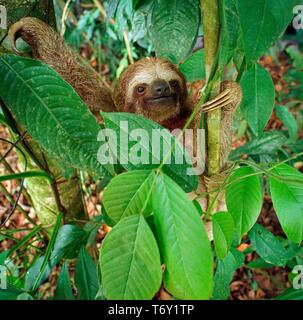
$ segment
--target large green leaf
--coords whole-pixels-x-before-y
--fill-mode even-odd
[[[295,169],[285,164],[281,164],[270,171],[284,180],[280,181],[270,176],[270,187],[273,205],[283,230],[289,239],[296,243],[300,243],[303,239],[303,175]]]
[[[237,5],[241,28],[243,45],[247,61],[254,60],[252,61],[257,61],[266,50],[284,31],[292,18],[292,12],[295,1],[291,0],[290,1],[280,0],[256,0],[254,1],[238,1]]]
[[[251,241],[253,247],[261,258],[268,263],[278,266],[285,266],[287,259],[286,251],[284,247],[281,242],[277,239],[275,237],[272,233],[258,224],[256,224],[249,233],[249,237]]]
[[[178,185],[166,175],[160,175],[157,179],[155,189],[153,193],[153,204],[155,223],[160,243],[160,248],[165,265],[164,282],[165,288],[175,297],[181,299],[209,299],[212,293],[213,277],[213,258],[209,241],[202,221],[194,205]]]
[[[256,136],[260,136],[270,117],[274,106],[275,91],[273,81],[270,75],[263,67],[258,64],[254,64],[252,67],[245,72],[241,81],[241,85],[243,92],[243,99],[241,105],[241,109],[249,125],[253,132]]]
[[[97,294],[99,287],[99,282],[97,271],[97,266],[94,261],[90,256],[84,246],[82,246],[79,253],[75,269],[75,284],[78,291],[78,295],[81,300],[94,300]]]
[[[104,294],[107,299],[114,300],[148,300],[152,298],[160,288],[162,276],[160,256],[156,241],[152,232],[141,214],[124,218],[116,225],[106,237],[101,248],[100,261]]]
[[[111,181],[104,191],[103,200],[103,204],[106,210],[107,215],[116,223],[122,219],[130,215],[140,214],[146,201],[149,202],[148,199],[150,196],[150,188],[151,190],[154,176],[154,171],[145,170],[140,170],[138,171],[132,171],[120,174],[111,180]],[[147,214],[151,213],[151,207],[149,206],[143,211]]]
[[[8,55],[0,59],[0,76],[1,80],[0,93],[1,98],[9,108],[19,123],[24,126],[31,136],[48,152],[58,159],[75,168],[86,170],[98,176],[113,175],[114,173],[112,165],[107,165],[101,166],[97,159],[97,155],[100,144],[97,140],[100,128],[95,119],[87,107],[69,84],[62,79],[56,72],[46,65],[38,61],[20,57],[13,55]]]
[[[221,259],[225,259],[224,258],[228,252],[232,243],[234,232],[234,224],[232,216],[227,212],[219,212],[215,214],[214,213],[212,223],[213,221],[213,230],[214,242],[217,256]]]
[[[228,186],[226,192],[226,201],[228,212],[232,215],[239,238],[249,231],[256,222],[261,210],[263,197],[262,198],[261,186],[260,181],[258,176],[248,176],[255,173],[254,169],[247,167],[241,167],[232,174],[228,180]]]
[[[193,0],[182,1],[176,0],[156,0],[153,10],[152,16],[151,33],[154,46],[158,57],[164,57],[169,59],[174,63],[178,63],[185,59],[192,47],[196,38],[199,25],[199,0]]]
[[[109,142],[101,153],[106,153],[108,145],[112,152],[118,159],[123,167],[127,170],[149,169],[159,167],[159,164],[165,160],[165,164],[163,167],[163,171],[172,178],[187,192],[197,188],[198,182],[197,176],[193,174],[192,162],[181,143],[165,129],[158,124],[141,116],[129,113],[102,113],[105,123],[106,128],[112,130],[116,133],[117,141],[111,140],[111,134],[109,134]],[[175,143],[175,148],[171,154],[170,159],[165,157]]]
[[[192,54],[182,63],[180,67],[180,71],[183,73],[187,80],[188,81],[193,82],[197,80],[205,79],[206,75],[205,66],[205,57],[204,50],[202,49],[197,51]]]

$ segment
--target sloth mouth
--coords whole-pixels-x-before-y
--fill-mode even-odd
[[[168,95],[166,96],[152,97],[146,100],[150,103],[170,103],[175,102],[175,97],[171,95]]]

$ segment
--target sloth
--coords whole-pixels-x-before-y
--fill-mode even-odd
[[[30,17],[25,17],[10,27],[9,32],[9,37],[14,53],[21,54],[16,47],[16,40],[21,37],[31,48],[33,57],[49,65],[58,73],[73,87],[95,116],[99,117],[100,111],[111,112],[128,112],[141,115],[158,123],[169,130],[182,128],[194,110],[194,105],[187,92],[186,79],[174,64],[164,58],[144,58],[131,65],[122,73],[115,86],[111,89],[105,86],[94,70],[83,65],[80,56],[74,53],[59,34],[46,24],[38,19]],[[192,123],[190,128],[197,128],[201,113],[208,112],[217,108],[221,108],[222,125],[221,136],[221,168],[225,169],[227,156],[230,151],[230,136],[233,113],[240,102],[242,93],[239,85],[233,82],[223,82],[221,86],[222,92],[212,100],[203,105]]]

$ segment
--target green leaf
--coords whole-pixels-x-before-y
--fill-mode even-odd
[[[205,65],[204,61],[205,61],[204,49],[202,49],[195,52],[188,57],[181,65],[179,69],[183,74],[186,77],[187,81],[192,82],[199,80],[205,79],[206,77]]]
[[[45,278],[45,271],[47,275],[49,272],[48,270],[52,268],[55,264],[51,264],[50,259],[52,251],[54,247],[56,238],[61,224],[62,222],[63,215],[60,211],[57,215],[54,227],[48,244],[45,253],[45,255],[42,262],[38,273],[36,277],[32,287],[32,291],[36,291],[40,285],[41,283],[41,279]]]
[[[8,122],[7,121],[2,113],[1,106],[0,108],[0,123],[5,126],[9,126]]]
[[[145,38],[150,27],[152,10],[153,9],[154,1],[152,0],[149,0],[145,1],[141,1],[137,7],[132,18],[132,29],[133,41],[137,41]]]
[[[10,251],[8,250],[6,250],[0,253],[0,266],[1,266],[5,265],[5,261],[8,257],[10,253]],[[6,236],[5,235],[2,239],[0,236],[0,241],[4,240],[5,238],[6,240]],[[1,271],[0,273],[1,275]]]
[[[116,134],[118,141],[111,140],[111,135],[109,135],[109,140],[108,144],[114,156],[118,158],[122,166],[127,170],[145,170],[159,167],[160,163],[166,161],[162,169],[168,175],[173,179],[187,192],[189,192],[197,188],[198,184],[198,180],[197,175],[193,175],[192,162],[182,144],[166,129],[154,122],[141,116],[129,113],[101,113],[105,123],[106,128],[113,130]],[[165,159],[166,154],[170,151],[176,141],[175,148],[170,158]]]
[[[80,249],[87,241],[88,233],[79,227],[75,225],[66,224],[59,229],[58,233],[52,254],[50,259],[53,265],[57,263],[62,259],[71,259],[75,258],[78,254]]]
[[[25,236],[13,246],[8,250],[0,254],[0,265],[2,264],[2,260],[4,262],[6,258],[7,257],[11,255],[22,247],[29,244],[27,243],[32,240],[41,230],[41,226],[36,226]],[[2,259],[2,254],[3,254],[3,258]]]
[[[214,213],[212,221],[213,223],[213,228],[214,242],[217,256],[221,259],[224,259],[230,248],[233,240],[234,230],[234,224],[232,216],[227,212],[219,212],[215,214]]]
[[[108,4],[107,13],[106,11],[107,15],[107,18],[110,19],[114,17],[119,3],[119,0],[111,0]]]
[[[285,164],[281,164],[270,171],[284,180],[280,181],[270,176],[270,187],[273,205],[283,230],[289,239],[296,243],[300,243],[303,239],[303,175],[295,169]]]
[[[101,248],[100,261],[103,287],[105,297],[110,300],[151,300],[160,287],[162,278],[160,256],[156,241],[153,234],[142,215],[136,215],[124,218],[116,225],[106,237]]]
[[[264,129],[272,113],[274,105],[275,93],[273,81],[270,75],[263,67],[258,64],[255,64],[245,72],[241,81],[241,85],[243,92],[243,99],[241,104],[241,108],[242,112],[246,119],[251,129],[256,136],[262,135]]]
[[[293,16],[292,12],[294,5],[294,1],[274,0],[257,0],[253,1],[238,1],[237,7],[239,16],[245,55],[247,61],[257,61],[260,57],[273,42],[276,41],[286,28]]]
[[[75,269],[75,284],[78,291],[78,295],[81,300],[94,300],[98,291],[99,287],[99,281],[97,271],[97,266],[88,253],[84,246],[82,246],[79,253]]]
[[[213,300],[224,300],[228,298],[230,294],[230,289],[229,285],[233,278],[235,271],[243,265],[244,259],[245,257],[243,253],[233,248],[228,252],[226,257],[222,261],[221,259],[217,259],[216,267],[216,271],[214,279],[214,285]]]
[[[34,300],[34,299],[29,293],[25,292],[24,292],[20,294],[19,294],[17,298],[17,300]]]
[[[290,241],[289,240],[289,245],[286,250],[287,250],[287,257],[290,261],[291,260],[299,256],[303,256],[303,246],[300,245],[302,244],[295,244],[294,242]]]
[[[252,245],[254,249],[262,259],[268,263],[278,266],[285,266],[287,259],[286,251],[281,242],[277,240],[275,236],[265,228],[258,224],[256,224],[249,233],[249,237],[251,241]]]
[[[153,195],[153,206],[155,223],[160,243],[160,250],[165,264],[164,283],[165,288],[175,297],[181,299],[209,299],[212,293],[213,277],[213,258],[209,241],[202,221],[194,205],[180,187],[172,180],[167,176],[162,174],[157,179],[156,186]]]
[[[65,262],[62,266],[59,275],[57,283],[57,285],[54,298],[56,300],[74,300],[74,296],[73,296],[71,284],[70,279],[68,264]]]
[[[295,118],[293,115],[286,107],[282,106],[276,106],[276,113],[278,117],[289,131],[289,135],[291,139],[295,140],[297,138],[298,134],[298,126]]]
[[[153,10],[152,15],[151,34],[153,43],[158,57],[164,57],[169,59],[174,63],[178,63],[185,59],[194,44],[196,38],[199,25],[199,2],[196,0],[190,0],[184,1],[172,0],[168,1],[164,0],[156,0]]]
[[[294,45],[293,45],[286,48],[286,52],[289,54],[293,61],[293,64],[296,69],[303,69],[303,63],[302,54],[298,48]]]
[[[277,300],[303,300],[303,290],[301,289],[295,290],[297,289],[292,288],[288,288],[281,294],[274,299]]]
[[[247,167],[241,167],[234,172],[230,177],[228,181],[228,186],[226,190],[226,201],[228,212],[232,215],[239,238],[249,231],[256,222],[261,210],[263,197],[262,198],[261,186],[260,181],[258,176],[247,176],[255,173],[254,169]]]
[[[8,282],[7,287],[8,288],[2,289],[0,285],[0,300],[17,300],[18,296],[24,292],[23,290],[9,283]]]
[[[103,213],[95,216],[88,221],[83,228],[83,229],[87,234],[87,241],[86,246],[90,246],[95,244],[96,240],[96,236],[100,228],[105,221],[104,220],[103,211],[100,211]]]
[[[140,170],[138,171],[132,171],[121,174],[112,179],[108,186],[105,189],[103,196],[103,204],[106,210],[107,215],[116,223],[127,216],[134,215],[139,215],[146,201],[148,200],[154,177],[154,172],[149,170]],[[148,206],[144,211],[147,215],[151,213],[151,206]]]
[[[143,1],[139,0],[132,0],[133,4],[133,8],[135,8],[136,9],[139,3]]]
[[[62,79],[56,72],[46,65],[38,61],[12,55],[8,55],[0,59],[0,77],[2,81],[0,88],[0,96],[16,118],[26,129],[33,138],[48,152],[61,161],[75,168],[88,171],[98,176],[110,175],[114,175],[113,165],[108,165],[102,166],[97,159],[98,150],[100,145],[97,140],[100,128],[95,119],[87,107],[69,84]]]
[[[45,258],[45,256],[41,256],[36,260],[28,270],[26,273],[24,287],[26,291],[29,291],[33,289],[34,285],[38,288],[43,282],[45,282],[49,275],[52,269],[52,267],[50,263],[48,263],[44,269],[39,281],[37,283],[36,281],[44,262]]]
[[[221,31],[220,29],[221,36],[220,43],[220,63],[223,66],[227,64],[233,56],[236,50],[239,49],[238,46],[240,34],[239,29],[239,19],[237,11],[237,0],[223,0],[222,4],[220,7],[221,10],[220,13]]]
[[[239,158],[243,155],[266,155],[276,153],[279,148],[283,146],[287,139],[283,133],[278,131],[265,131],[262,136],[258,138],[254,138],[245,144],[245,145],[238,148],[231,153],[229,158],[232,160]]]
[[[268,268],[272,268],[275,266],[271,264],[266,262],[261,258],[257,258],[257,259],[252,261],[247,264],[248,267],[253,268],[259,268],[263,269]]]

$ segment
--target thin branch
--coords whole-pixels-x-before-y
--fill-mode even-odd
[[[68,14],[68,8],[71,2],[71,0],[68,0],[65,5],[63,11],[61,21],[61,28],[60,35],[63,37],[66,30],[66,26],[65,24]]]
[[[125,31],[123,33],[124,40],[128,56],[128,57],[130,64],[134,64],[134,60],[132,54],[129,40],[128,33],[125,29]]]

